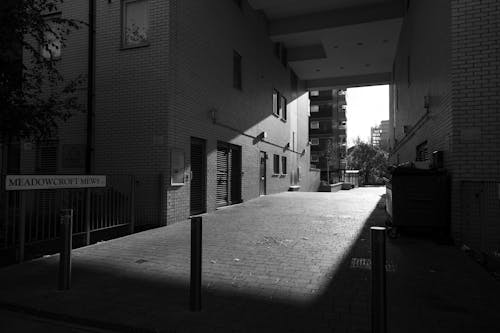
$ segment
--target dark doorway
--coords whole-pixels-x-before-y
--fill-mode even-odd
[[[241,196],[241,155],[241,148],[242,147],[222,142],[218,142],[217,151],[217,177],[216,200],[217,206],[223,206],[238,203],[242,201]]]
[[[261,151],[260,154],[260,185],[259,190],[260,195],[265,195],[266,193],[266,159],[267,155],[266,153]]]
[[[193,215],[200,214],[206,212],[206,145],[205,140],[196,138],[191,138],[191,171],[190,194],[190,214]]]

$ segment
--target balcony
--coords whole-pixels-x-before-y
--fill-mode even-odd
[[[345,111],[339,111],[338,114],[338,120],[341,121],[345,121],[347,120],[346,113]]]
[[[322,90],[318,91],[310,91],[309,96],[311,102],[322,101],[333,100],[333,95],[332,90]]]

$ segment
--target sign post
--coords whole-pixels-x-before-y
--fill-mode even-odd
[[[86,223],[85,228],[87,245],[90,237],[90,188],[106,187],[106,175],[6,175],[5,182],[5,191],[20,191],[20,218],[18,230],[18,241],[19,245],[18,256],[19,263],[24,260],[25,246],[26,214],[26,195],[24,191],[33,190],[62,189],[71,189],[82,188],[86,189],[86,200],[85,217]],[[61,252],[60,257],[59,290],[65,290],[70,288],[71,274],[72,227],[73,221],[73,209],[63,209],[61,212]]]

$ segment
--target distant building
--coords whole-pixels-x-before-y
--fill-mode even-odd
[[[371,129],[371,141],[370,141],[372,145],[383,149],[386,150],[389,148],[389,120],[382,120],[379,126],[373,127]]]
[[[338,89],[322,90],[310,91],[310,115],[309,138],[311,146],[311,168],[321,169],[321,180],[340,180],[343,176],[346,166],[346,127],[347,127],[345,90]],[[329,155],[328,151],[332,152]]]

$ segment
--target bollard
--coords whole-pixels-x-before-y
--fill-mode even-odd
[[[190,311],[201,311],[201,284],[202,262],[202,217],[191,217],[191,261],[190,284]]]
[[[69,290],[71,285],[71,262],[72,240],[73,209],[62,209],[60,213],[60,230],[61,248],[60,253],[59,276],[59,290]]]
[[[372,328],[372,333],[386,333],[386,270],[385,266],[386,262],[385,235],[386,227],[371,227],[371,250],[372,256],[371,260],[372,284],[371,320]]]

